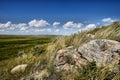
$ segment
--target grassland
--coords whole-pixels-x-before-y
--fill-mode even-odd
[[[11,58],[16,56],[20,54],[19,53],[27,51],[31,49],[32,46],[33,48],[33,46],[41,44],[41,45],[47,43],[51,42],[54,37],[57,37],[55,36],[21,36],[17,35],[19,36],[11,35],[0,35],[0,60],[3,60]]]
[[[41,71],[46,70],[49,75],[46,79],[46,77],[43,77],[43,80],[120,80],[120,71],[116,72],[111,72],[107,69],[103,67],[101,68],[97,68],[95,62],[91,62],[90,65],[89,63],[86,69],[82,70],[78,68],[77,72],[71,71],[73,72],[67,71],[67,72],[65,71],[57,72],[55,69],[53,64],[52,63],[58,50],[69,46],[74,46],[77,48],[78,46],[91,40],[98,39],[106,39],[115,40],[120,42],[120,22],[116,22],[110,25],[96,28],[92,30],[87,31],[79,32],[70,36],[61,36],[56,38],[56,36],[1,36],[0,43],[0,54],[1,58],[0,65],[0,79],[5,80],[20,80],[20,78],[31,76],[31,73],[37,72],[41,73]],[[12,74],[11,75],[10,70],[15,66],[20,64],[28,64],[28,66],[24,73]],[[20,50],[25,50],[23,51],[27,54],[22,54],[19,56],[17,56],[17,55]],[[93,34],[95,38],[91,38],[86,36],[88,34]],[[33,47],[36,45],[44,45],[44,46],[36,48]],[[38,54],[38,53],[42,53],[41,54],[36,56],[36,55],[33,54],[34,52]],[[31,50],[32,46],[34,51],[32,52]],[[35,80],[33,79],[27,79],[30,80]],[[40,76],[38,79],[39,80]],[[46,44],[47,43],[49,44]]]

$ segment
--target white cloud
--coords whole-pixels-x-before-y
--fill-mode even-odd
[[[7,28],[11,26],[13,24],[9,21],[6,23],[0,23],[0,28]]]
[[[45,27],[50,25],[47,21],[43,20],[38,20],[34,19],[34,20],[29,21],[31,22],[25,23],[13,23],[9,21],[5,23],[0,23],[0,30],[2,34],[2,31],[10,31],[8,32],[12,31],[10,32],[14,31],[12,32],[17,32],[17,31],[22,33],[23,32],[28,32],[32,34],[33,33],[34,34],[35,32],[35,34],[37,33],[44,34],[52,32],[51,33],[55,32],[53,33],[57,32],[56,33],[58,32],[59,34],[60,30],[59,28],[55,28],[61,24],[60,22],[55,22],[50,26],[54,26],[50,28],[51,27],[47,28],[49,27]],[[96,25],[100,24],[99,23],[95,25],[96,24],[88,24],[83,30],[82,28],[83,24],[78,22],[79,23],[76,23],[72,21],[70,21],[66,22],[64,25],[63,23],[63,28],[66,29],[70,28],[69,29],[70,32],[69,32],[65,30],[66,32],[63,31],[63,33],[67,33],[66,34],[75,32],[76,30],[76,29],[73,28],[77,28],[77,32],[78,31],[84,30],[88,30],[92,29],[96,27]],[[34,27],[38,27],[39,28],[34,28]],[[54,29],[52,28],[55,27]]]
[[[20,28],[20,30],[22,30],[27,27],[27,24],[24,23],[14,24],[12,22],[8,21],[7,23],[0,23],[0,28],[3,29],[11,30],[15,30],[15,28]]]
[[[60,25],[60,22],[54,22],[53,25],[55,28]]]
[[[15,25],[17,26],[15,27],[21,28],[22,27],[26,27],[28,25],[25,23],[20,23]]]
[[[13,24],[9,21],[5,24],[4,25],[6,28],[11,26]]]
[[[0,23],[0,28],[3,28],[3,25],[5,24]]]
[[[80,23],[74,23],[73,21],[69,21],[63,25],[64,30],[65,29],[72,28],[79,28],[84,24]]]
[[[37,20],[35,19],[31,21],[28,23],[29,26],[34,27],[44,27],[50,25],[47,21],[43,20]]]
[[[88,24],[86,27],[90,29],[92,29],[96,27],[96,25],[94,24]]]
[[[96,28],[96,25],[94,24],[89,24],[84,28],[82,29],[85,30],[90,30]]]
[[[26,31],[28,29],[28,25],[25,23],[14,24],[14,27],[13,28],[16,28],[19,29],[20,31]],[[12,27],[11,28],[12,28]]]
[[[33,30],[36,32],[40,32],[40,30],[38,29]]]
[[[21,26],[20,31],[26,31],[28,27],[22,27]]]
[[[15,30],[15,27],[9,27],[9,30]]]
[[[56,28],[55,32],[59,32],[61,30],[57,29]]]
[[[104,22],[112,22],[116,21],[116,19],[112,20],[114,19],[109,18],[105,18],[101,20]]]

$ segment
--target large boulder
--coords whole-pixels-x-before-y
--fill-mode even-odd
[[[27,66],[27,64],[20,64],[22,65],[18,65],[14,67],[11,71],[12,74],[23,72],[24,72]]]
[[[63,49],[59,50],[56,54],[56,56],[54,60],[54,64],[57,69],[60,70],[70,70],[70,69],[79,67],[80,68],[84,68],[87,64],[88,63],[94,61],[95,61],[97,66],[112,66],[110,67],[114,66],[118,67],[120,62],[120,43],[116,41],[112,40],[102,39],[95,39],[97,40],[93,40],[87,43],[83,44],[78,47],[78,49],[73,48],[75,47],[70,47]]]
[[[86,64],[87,62],[88,61],[81,57],[81,56],[77,51],[75,48],[71,47],[67,47],[67,48],[59,50],[56,55],[54,62],[54,64],[58,71],[59,69],[60,71],[63,70],[68,70],[66,71],[71,70],[74,68],[80,67],[83,68]]]
[[[78,49],[78,51],[82,56],[83,57],[90,62],[94,61],[92,60],[96,61],[96,65],[99,66],[103,65],[101,66],[112,65],[110,64],[114,65],[112,64],[118,64],[120,59],[120,43],[116,41],[112,40],[100,39],[96,39],[98,40],[93,40],[85,44],[81,45]]]

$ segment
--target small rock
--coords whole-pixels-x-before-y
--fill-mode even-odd
[[[93,38],[96,37],[92,34],[87,34],[87,37]]]
[[[27,64],[20,64],[22,65],[18,65],[14,67],[11,71],[12,75],[13,74],[21,72],[24,72],[27,66]]]

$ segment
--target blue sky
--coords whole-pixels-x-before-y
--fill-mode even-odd
[[[74,33],[83,30],[91,29],[96,27],[97,26],[109,24],[115,21],[120,19],[120,0],[0,0],[0,34],[18,34],[22,35],[31,34],[36,35],[43,34],[62,34],[64,35]]]

